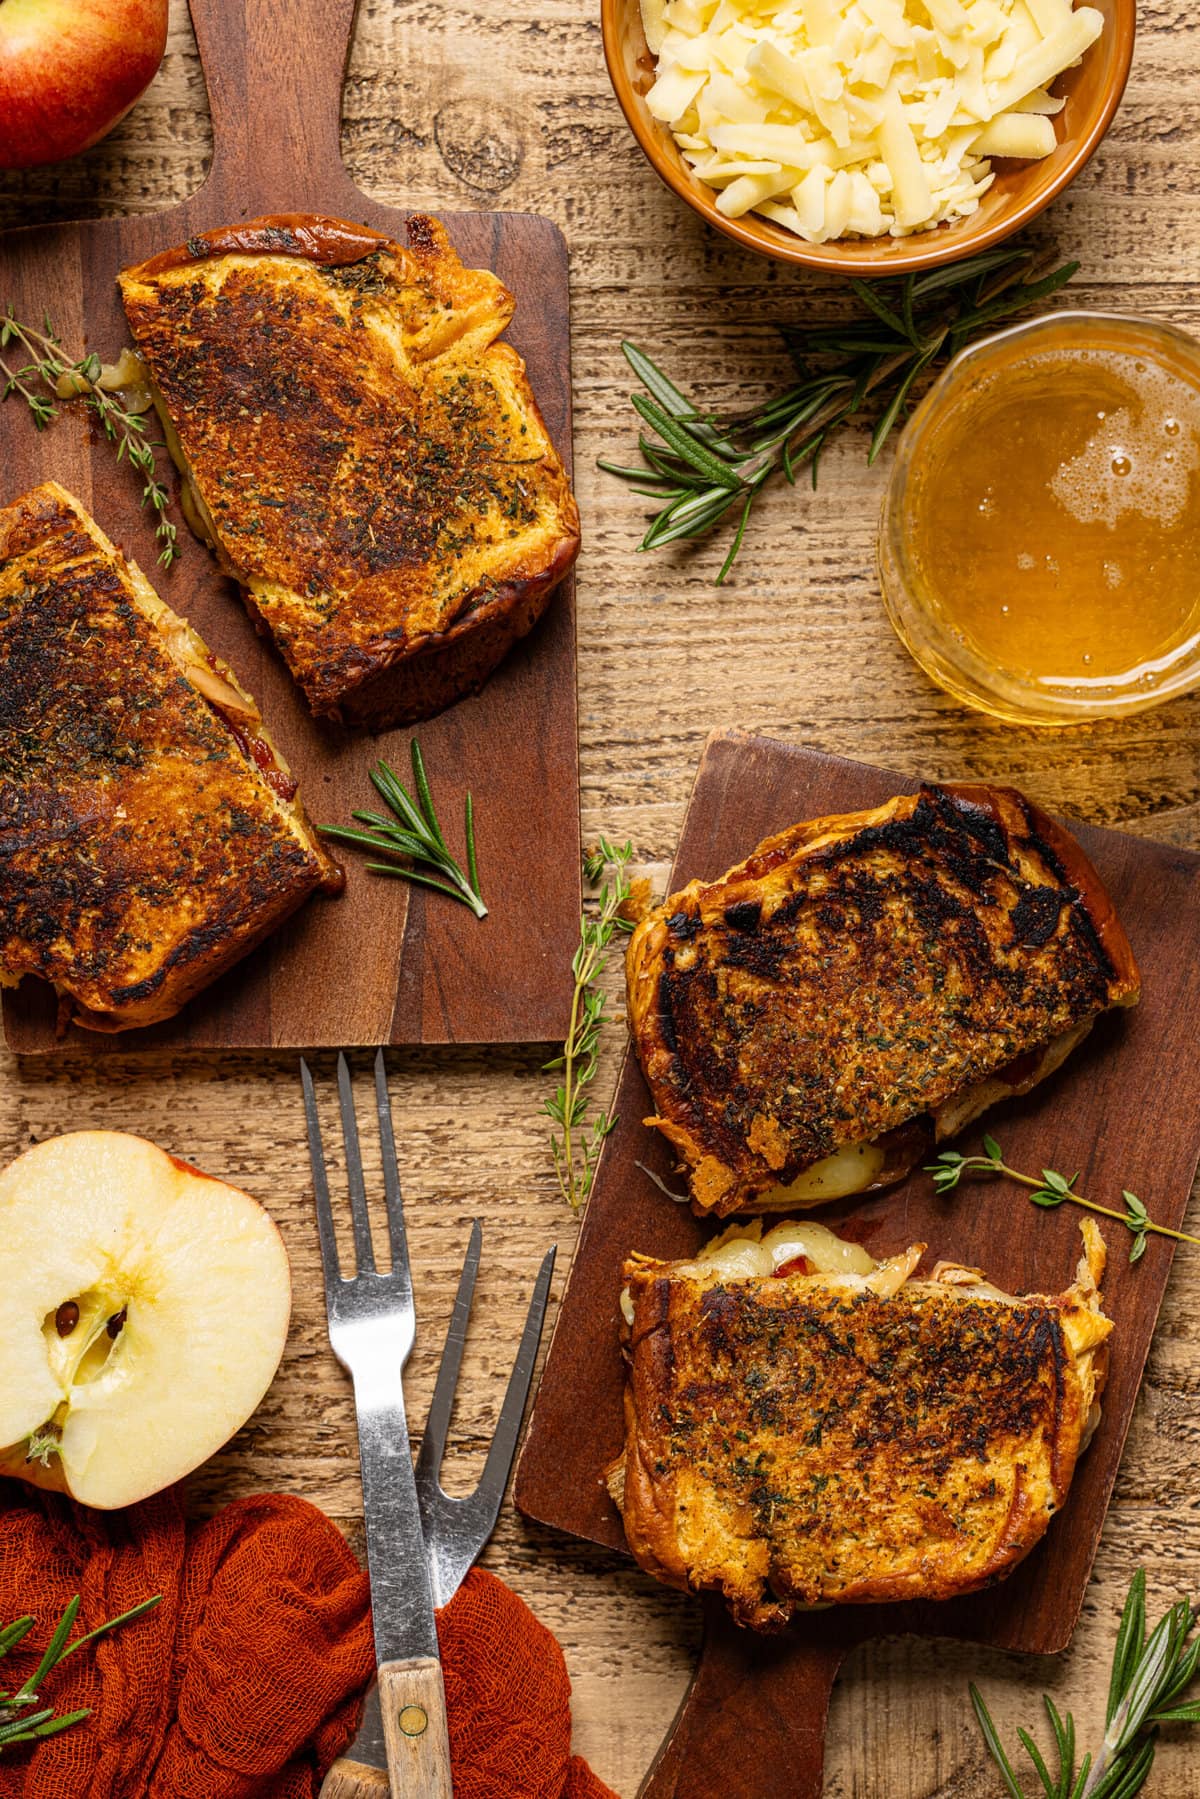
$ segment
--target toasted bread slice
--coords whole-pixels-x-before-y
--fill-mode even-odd
[[[1112,1325],[1099,1308],[1104,1242],[1090,1218],[1083,1225],[1085,1249],[1074,1284],[1061,1295],[1012,1298],[989,1285],[978,1270],[940,1263],[928,1280],[910,1278],[924,1245],[877,1266],[817,1226],[779,1226],[762,1240],[721,1238],[713,1253],[679,1264],[632,1257],[626,1267],[626,1446],[608,1479],[640,1566],[673,1586],[721,1591],[739,1622],[765,1631],[782,1627],[797,1609],[827,1604],[950,1598],[1001,1579],[1035,1546],[1067,1495],[1078,1456],[1098,1421]]]
[[[1017,791],[982,786],[925,787],[870,812],[814,820],[770,838],[716,882],[694,882],[650,913],[631,938],[627,963],[630,1028],[656,1111],[652,1119],[687,1164],[694,1210],[719,1214],[812,1205],[902,1178],[937,1141],[957,1131],[998,1099],[1027,1091],[1061,1063],[1106,1008],[1135,1004],[1141,988],[1133,953],[1094,869],[1073,839]]]
[[[578,552],[577,507],[515,349],[495,341],[513,316],[514,300],[494,274],[463,267],[436,220],[414,215],[405,247],[364,228],[320,217],[284,216],[208,233],[120,275],[125,308],[186,488],[185,511],[278,646],[314,713],[376,728],[426,717],[480,686],[513,642],[531,629]]]
[[[60,1019],[105,1032],[161,1022],[251,949],[318,889],[339,889],[342,875],[308,824],[288,770],[234,674],[159,597],[135,563],[129,564],[69,492],[47,482],[0,511],[0,984],[15,985],[28,974],[53,983],[61,998]]]

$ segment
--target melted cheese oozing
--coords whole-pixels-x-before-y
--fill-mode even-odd
[[[885,1161],[884,1151],[872,1144],[845,1146],[810,1166],[788,1184],[762,1195],[757,1203],[765,1210],[775,1211],[814,1206],[860,1192],[872,1185],[882,1172]]]
[[[870,1274],[877,1263],[861,1245],[839,1238],[825,1226],[810,1222],[789,1220],[763,1233],[753,1225],[737,1225],[709,1243],[699,1253],[694,1262],[698,1272],[709,1272],[715,1266],[726,1280],[767,1276],[783,1265],[803,1255],[818,1275]]]
[[[806,1221],[785,1221],[763,1234],[761,1220],[735,1224],[705,1245],[692,1262],[681,1264],[678,1272],[699,1277],[718,1272],[723,1280],[732,1281],[766,1277],[797,1257],[805,1256],[815,1276],[855,1282],[876,1272],[879,1265],[861,1245],[840,1238],[824,1226]],[[633,1303],[628,1287],[621,1293],[621,1310],[627,1324],[633,1325]]]
[[[213,520],[193,481],[191,467],[161,393],[147,370],[144,378],[150,399],[158,417],[168,451],[181,477],[179,496],[181,510],[192,534],[209,548],[219,553],[218,538]],[[233,575],[233,569],[223,564],[223,572]]]
[[[755,210],[810,243],[844,237],[901,236],[970,215],[993,180],[989,157],[1043,158],[1057,145],[1050,117],[1064,104],[1047,91],[1062,70],[1077,63],[1104,28],[1099,10],[1067,0],[641,0],[647,44],[657,60],[657,79],[645,98],[651,115],[667,124],[696,176],[719,191],[718,209],[730,218]]]

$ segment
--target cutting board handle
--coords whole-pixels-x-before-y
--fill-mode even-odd
[[[669,1735],[639,1791],[639,1799],[795,1799],[820,1799],[823,1784],[824,1738],[831,1688],[848,1645],[821,1633],[820,1618],[811,1619],[781,1636],[763,1637],[734,1625],[720,1600],[706,1600],[704,1643],[698,1668]]]
[[[319,174],[326,189],[330,178],[344,175],[348,205],[356,192],[344,170],[340,150],[340,114],[346,64],[358,0],[188,0],[208,91],[213,133],[213,164],[203,192],[232,219],[263,208],[263,195],[275,195],[273,209],[282,212],[304,206],[311,175]]]

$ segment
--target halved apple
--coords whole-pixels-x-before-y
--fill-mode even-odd
[[[104,1510],[132,1504],[175,1482],[217,1451],[250,1416],[269,1387],[283,1352],[290,1315],[291,1285],[287,1256],[277,1228],[259,1202],[137,1137],[113,1132],[78,1132],[41,1142],[0,1172],[0,1447],[0,1470]]]

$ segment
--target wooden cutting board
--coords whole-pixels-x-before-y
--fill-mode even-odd
[[[1140,1263],[1128,1265],[1129,1236],[1116,1224],[1103,1225],[1111,1254],[1103,1292],[1115,1329],[1102,1423],[1078,1470],[1064,1513],[1013,1577],[991,1591],[944,1604],[836,1608],[804,1619],[778,1638],[735,1629],[719,1602],[707,1600],[705,1639],[696,1680],[641,1793],[661,1799],[760,1799],[767,1793],[814,1799],[821,1793],[824,1731],[830,1687],[848,1646],[869,1636],[913,1634],[962,1638],[1016,1650],[1051,1654],[1066,1647],[1078,1616],[1170,1267],[1174,1244],[1153,1236]],[[1200,1153],[1200,1060],[1195,1051],[1195,1020],[1200,1014],[1200,962],[1195,953],[1200,856],[1119,833],[1072,825],[1111,894],[1141,964],[1144,997],[1134,1012],[1104,1019],[1062,1071],[1028,1096],[992,1111],[985,1122],[1014,1166],[1080,1171],[1080,1191],[1119,1208],[1122,1187],[1138,1193],[1157,1222],[1180,1228]],[[713,1229],[661,1195],[638,1163],[678,1188],[671,1149],[641,1121],[652,1108],[636,1059],[629,1053],[620,1078],[614,1130],[605,1145],[518,1470],[515,1503],[532,1519],[613,1549],[625,1548],[620,1519],[602,1482],[602,1470],[621,1449],[623,1372],[617,1344],[622,1260],[631,1248],[664,1257],[689,1256]],[[700,766],[672,876],[672,891],[693,877],[715,878],[767,835],[805,818],[871,807],[919,781],[755,737],[719,733],[709,740]],[[818,1216],[835,1229],[845,1220],[878,1258],[927,1239],[931,1253],[981,1267],[1012,1291],[1060,1291],[1071,1280],[1080,1249],[1078,1208],[1039,1211],[1012,1184],[976,1183],[942,1199],[921,1171],[882,1194],[823,1208]],[[963,1148],[977,1149],[981,1126],[967,1135]]]
[[[510,655],[480,694],[416,729],[450,845],[461,850],[464,791],[474,794],[480,878],[490,917],[479,923],[466,908],[391,879],[366,876],[356,852],[347,852],[348,890],[339,900],[317,900],[171,1022],[114,1038],[74,1030],[67,1040],[101,1054],[146,1047],[191,1049],[559,1040],[566,1034],[580,895],[574,588],[568,578],[531,636]],[[204,230],[265,213],[315,211],[359,221],[403,239],[405,214],[363,196],[342,165],[339,143],[340,93],[357,0],[189,0],[213,112],[214,162],[202,190],[180,206],[147,216],[10,232],[0,238],[0,301],[35,323],[47,312],[70,355],[94,348],[108,358],[130,339],[114,283],[118,269]],[[367,770],[381,755],[408,778],[408,731],[373,736],[313,722],[270,642],[256,635],[237,592],[180,521],[181,556],[168,574],[157,568],[153,534],[139,508],[140,483],[105,443],[91,440],[84,414],[68,409],[45,433],[35,433],[26,408],[10,399],[0,413],[4,449],[0,504],[50,476],[74,491],[113,538],[143,565],[167,603],[189,618],[253,693],[294,771],[314,822],[348,822],[351,808],[372,803]],[[465,263],[494,269],[516,295],[517,312],[507,337],[522,354],[552,437],[570,467],[571,443],[568,277],[565,242],[553,222],[535,215],[464,212],[442,220]],[[38,1054],[55,1048],[55,1002],[49,987],[29,981],[3,1001],[7,1040],[15,1051]]]

